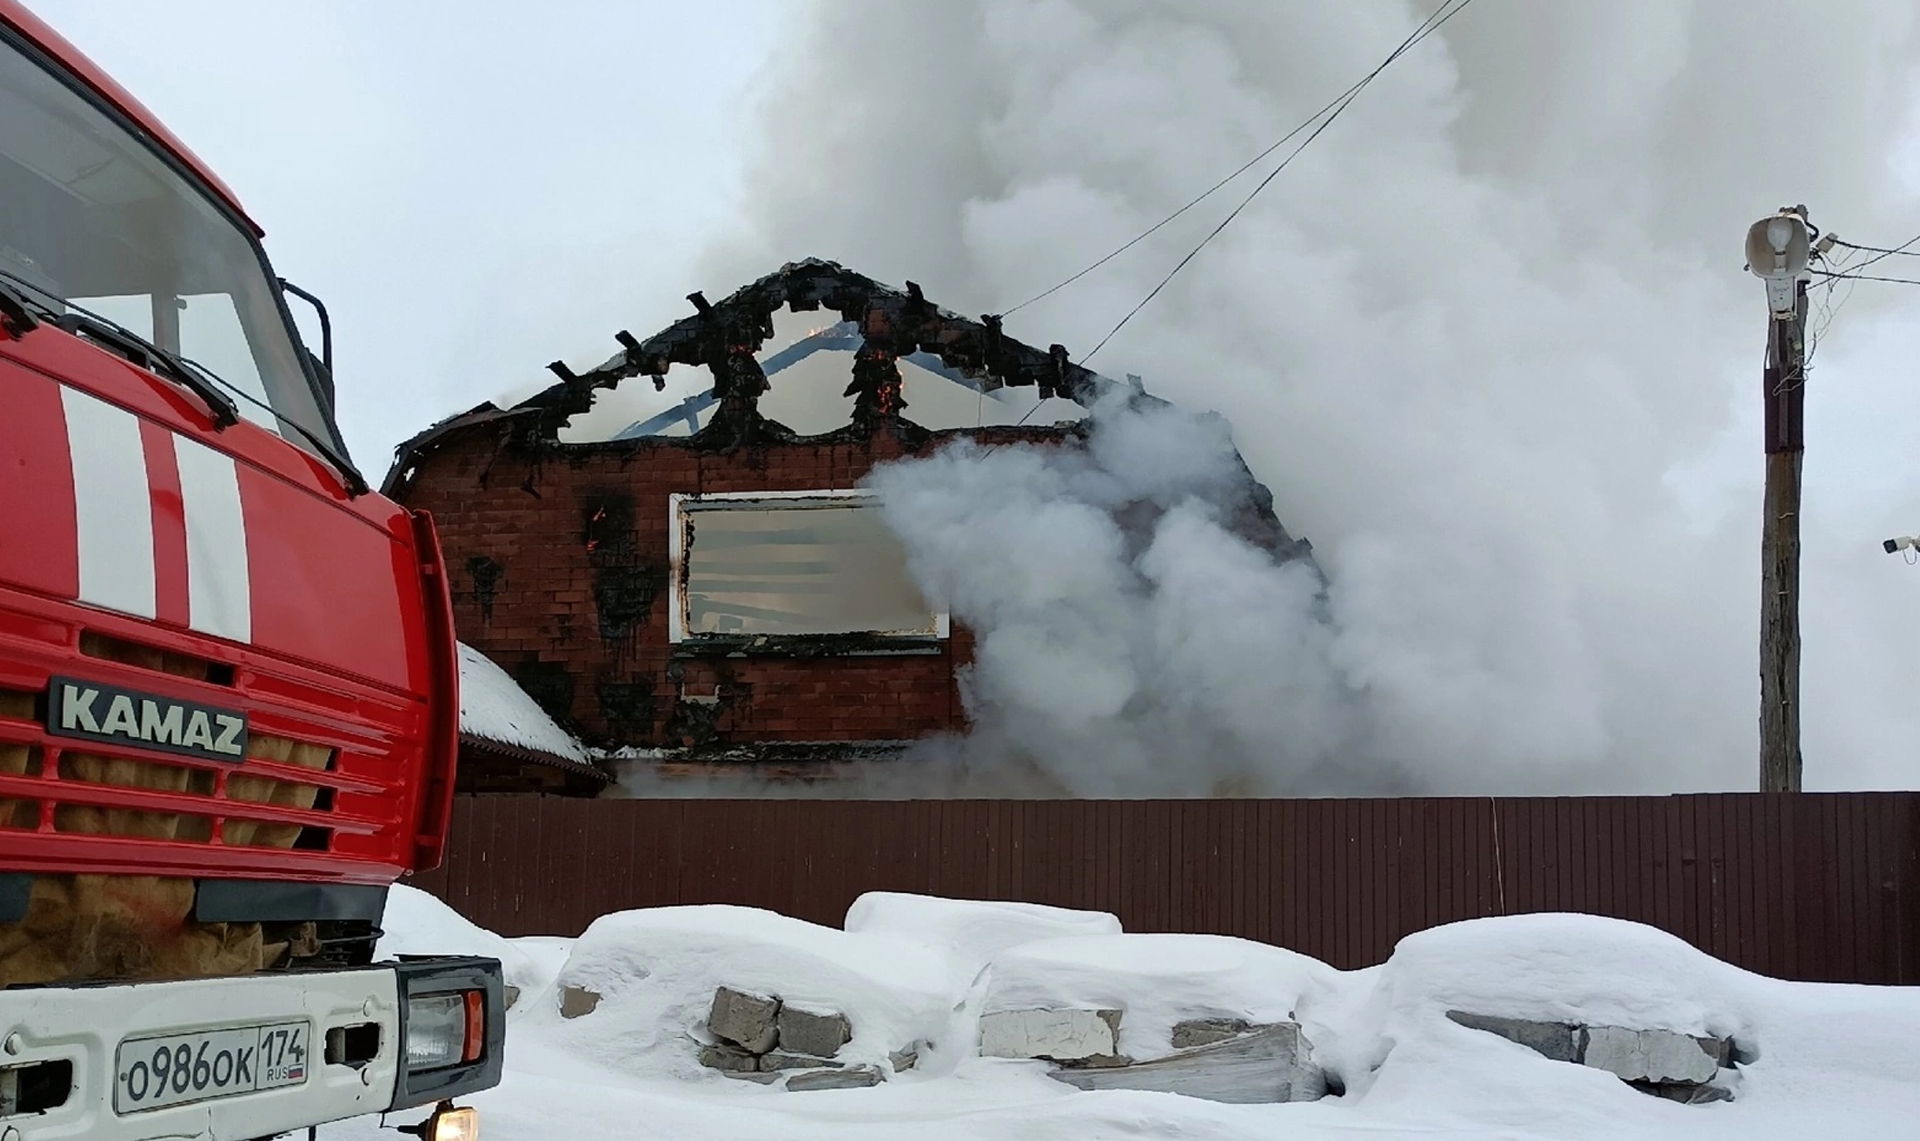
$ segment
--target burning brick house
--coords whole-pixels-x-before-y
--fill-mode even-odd
[[[898,291],[826,261],[794,263],[713,305],[694,293],[695,313],[646,341],[620,332],[621,352],[585,374],[553,364],[559,382],[510,409],[487,404],[445,420],[401,446],[384,490],[403,503],[434,514],[453,579],[458,635],[498,664],[552,717],[606,754],[640,759],[661,773],[747,773],[776,779],[815,777],[842,762],[889,756],[916,740],[967,729],[958,677],[972,656],[972,635],[926,602],[908,574],[904,552],[859,484],[873,467],[966,437],[982,445],[1079,446],[1086,429],[1076,422],[929,430],[905,415],[903,365],[988,395],[1027,385],[1087,407],[1116,383],[1071,362],[1059,344],[1042,351],[1003,334],[996,317],[973,321],[930,304],[913,283]],[[762,414],[770,376],[821,348],[853,350],[848,421],[822,434],[803,435]],[[596,394],[634,377],[649,376],[658,390],[673,365],[706,368],[713,388],[603,441],[562,442],[569,421],[593,409]],[[1284,557],[1311,557],[1274,517],[1270,495],[1247,473],[1246,506],[1231,523],[1241,534]],[[779,353],[759,355],[779,310],[837,314],[837,321]],[[1154,402],[1134,384],[1120,388],[1132,400]],[[680,421],[689,435],[658,434]]]

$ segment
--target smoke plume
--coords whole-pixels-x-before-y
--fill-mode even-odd
[[[1765,318],[1759,283],[1739,270],[1745,225],[1789,202],[1857,241],[1893,244],[1920,230],[1912,184],[1917,10],[1909,3],[1642,0],[1580,5],[1481,0],[1393,66],[1092,363],[1192,410],[1219,410],[1288,528],[1311,539],[1331,583],[1316,623],[1312,584],[1233,538],[1205,504],[1215,447],[1198,419],[1113,417],[1086,458],[956,450],[879,476],[922,575],[982,637],[969,688],[983,743],[1030,755],[1077,792],[1407,789],[1444,792],[1648,791],[1752,787],[1757,735],[1758,376]],[[1003,312],[1138,233],[1264,147],[1371,68],[1428,13],[1425,3],[1283,4],[1254,0],[976,0],[920,5],[834,0],[798,15],[766,94],[743,231],[711,249],[703,280],[742,281],[796,256],[826,256],[973,313]],[[1880,538],[1920,529],[1920,498],[1889,416],[1916,406],[1890,364],[1915,349],[1892,307],[1912,294],[1861,287],[1810,379],[1805,592],[1805,736],[1808,787],[1907,784],[1920,711],[1905,647],[1920,637],[1920,576],[1878,552]],[[1100,271],[1007,319],[1013,334],[1084,354],[1245,191],[1237,184]],[[1142,497],[1163,507],[1148,535],[1129,535],[1113,508]]]

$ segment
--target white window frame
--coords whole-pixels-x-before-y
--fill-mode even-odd
[[[845,507],[851,502],[872,502],[879,497],[868,489],[736,492],[701,494],[673,493],[669,495],[670,578],[669,583],[669,639],[671,644],[695,646],[708,642],[731,643],[741,636],[690,633],[687,627],[687,601],[685,591],[687,563],[686,523],[689,515],[700,512],[775,507]],[[946,641],[950,636],[950,615],[945,609],[932,609],[933,631],[856,631],[841,635],[807,635],[779,634],[747,635],[749,639],[775,646],[784,640],[825,637],[861,637],[921,644],[931,639]]]

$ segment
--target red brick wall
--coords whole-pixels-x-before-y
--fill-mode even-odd
[[[494,429],[480,425],[424,454],[399,497],[436,519],[454,586],[458,636],[499,663],[552,712],[567,717],[596,744],[657,746],[905,739],[965,728],[955,671],[969,659],[973,638],[958,627],[938,653],[850,657],[677,657],[668,638],[669,495],[676,493],[831,490],[852,488],[875,464],[900,457],[907,449],[888,431],[862,444],[803,442],[717,454],[661,439],[560,448],[538,459],[500,448]],[[971,432],[985,442],[1058,441],[1055,430]],[[684,701],[716,694],[717,704]]]

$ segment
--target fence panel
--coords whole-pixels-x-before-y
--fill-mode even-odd
[[[915,891],[961,898],[1007,899],[1113,911],[1131,931],[1208,931],[1286,946],[1346,969],[1378,963],[1407,934],[1443,923],[1500,913],[1580,911],[1649,923],[1746,969],[1780,977],[1874,983],[1920,983],[1920,793],[1718,794],[1663,797],[1234,801],[1031,801],[605,800],[483,795],[457,798],[446,863],[409,881],[502,934],[577,934],[598,914],[638,907],[715,902],[757,906],[836,927],[855,898],[869,890]]]

